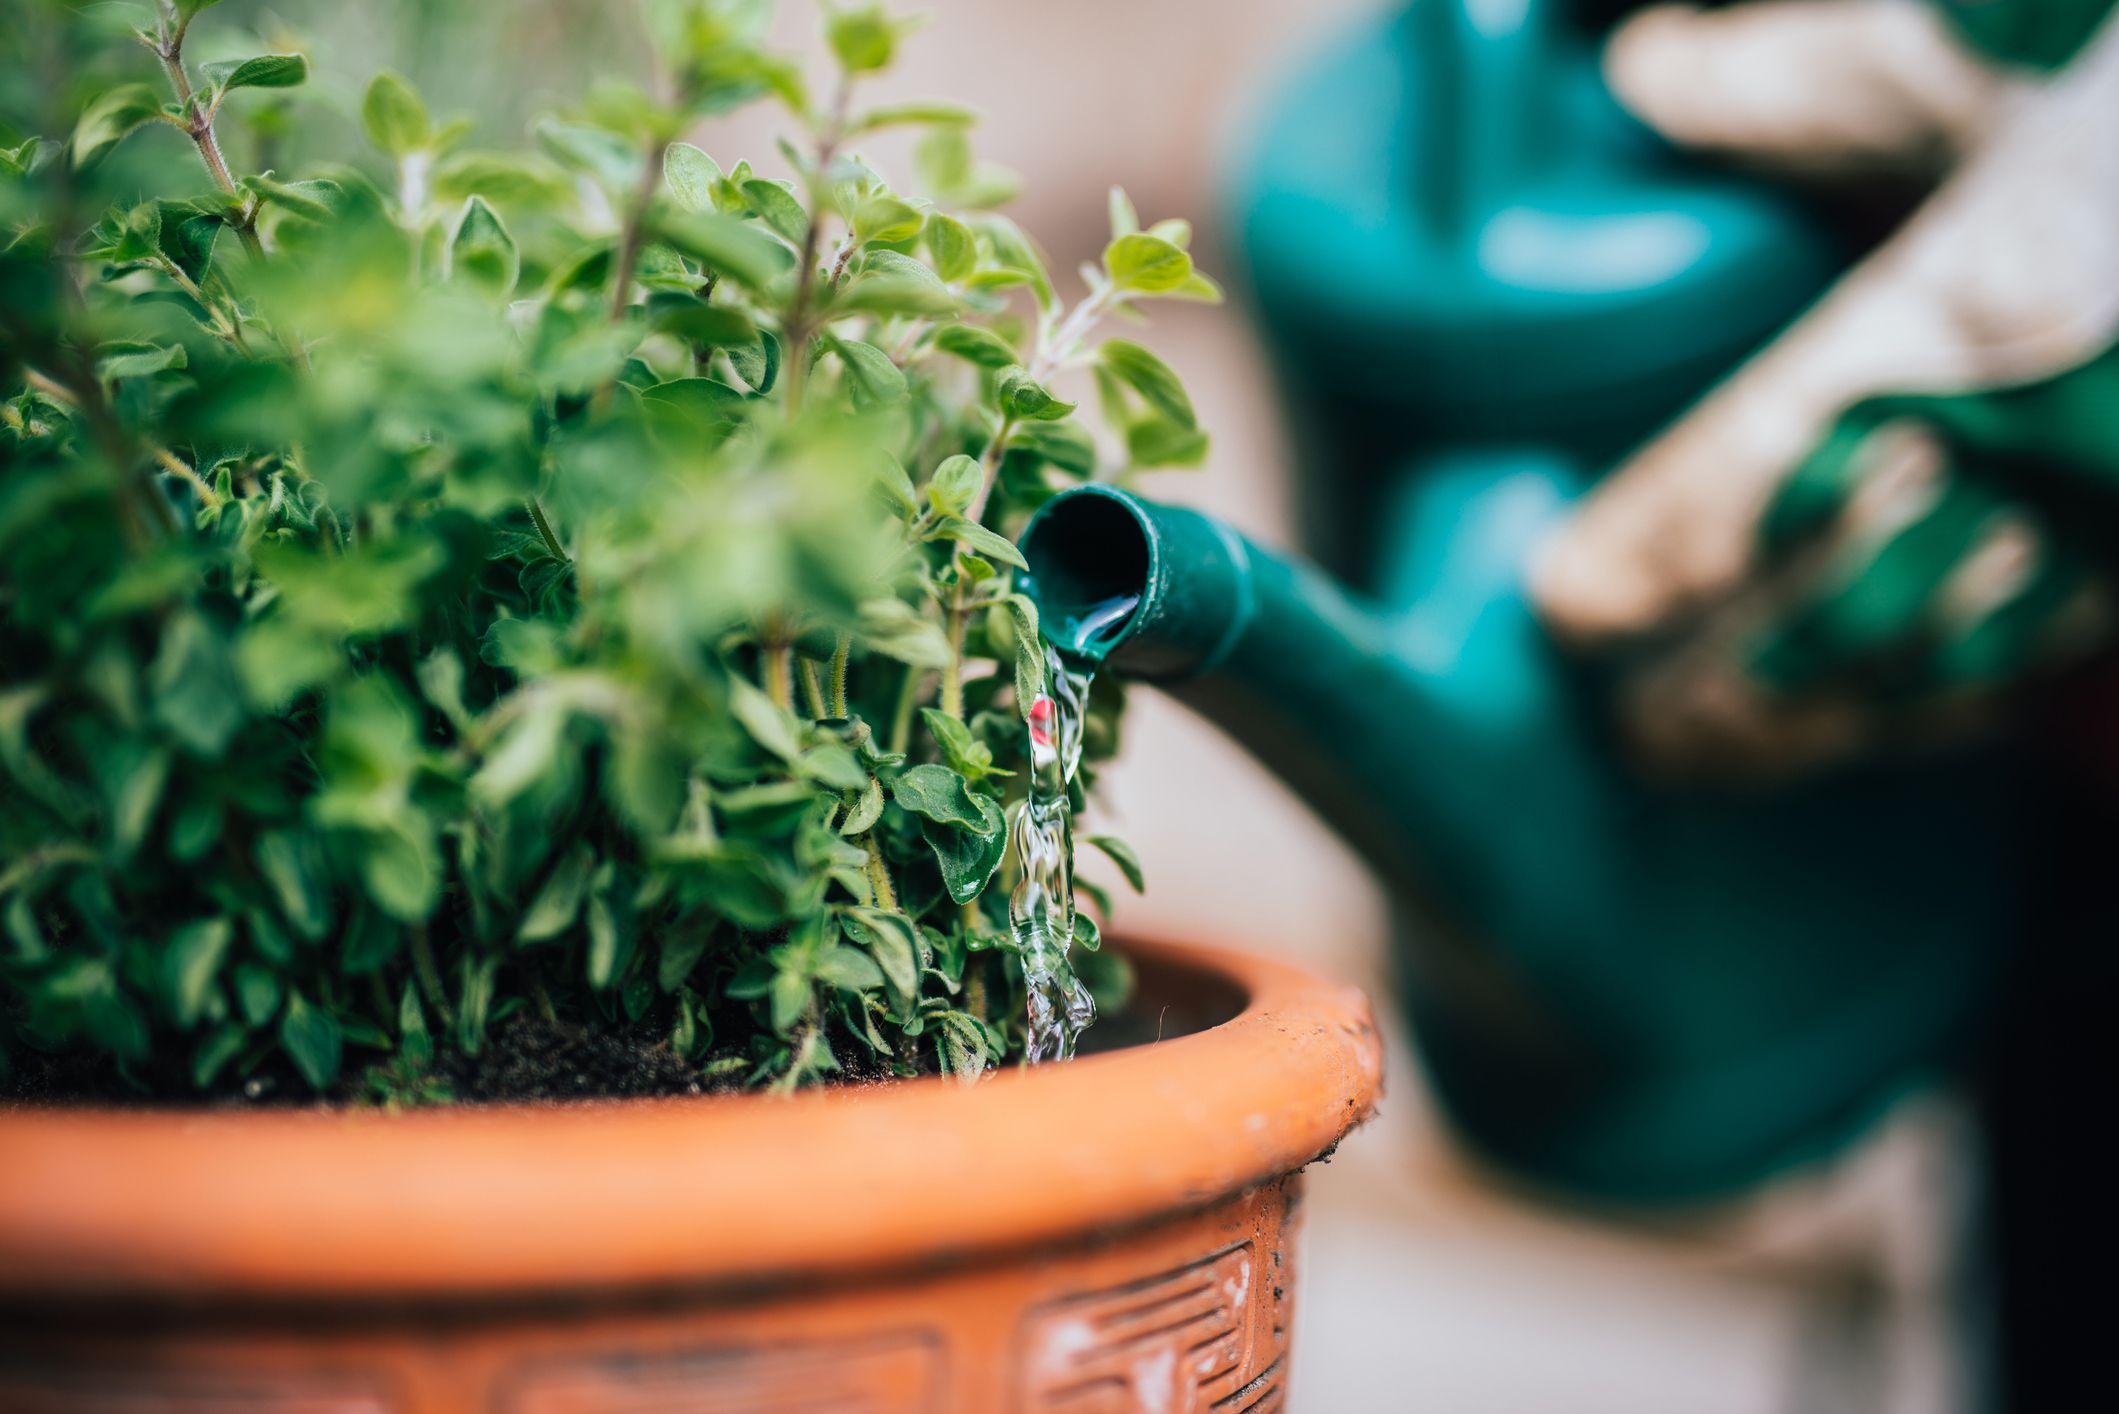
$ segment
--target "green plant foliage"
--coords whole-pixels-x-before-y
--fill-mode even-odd
[[[94,11],[31,3],[0,64],[67,69],[74,82],[0,84],[0,310],[0,1058],[91,1051],[150,1094],[236,1087],[264,1066],[316,1090],[406,1104],[449,1098],[436,1068],[523,1011],[667,1046],[711,1077],[787,1089],[840,1072],[975,1075],[1021,1051],[1022,977],[1007,924],[1007,810],[1028,779],[1022,713],[1044,685],[1037,625],[1010,536],[1057,484],[1205,448],[1177,376],[1139,345],[1088,342],[1099,319],[1148,295],[1213,298],[1176,222],[1141,231],[1118,195],[1111,252],[1069,309],[1028,237],[989,209],[1013,184],[970,152],[971,111],[941,102],[819,110],[797,63],[765,46],[769,8],[752,0],[661,0],[647,8],[668,92],[599,83],[582,105],[534,124],[535,152],[467,151],[405,78],[378,73],[357,105],[366,162],[281,173],[230,169],[215,116],[308,79],[298,53],[194,66],[183,52],[201,3],[165,4],[154,27],[120,39]],[[776,101],[797,131],[787,183],[680,141],[706,115]],[[911,25],[871,6],[826,11],[834,94],[889,64]],[[171,153],[196,148],[196,191],[142,200],[111,154],[144,127]],[[923,125],[920,190],[896,190],[847,143],[861,130]],[[1100,381],[1126,455],[1109,465],[1052,382],[1073,370]],[[1091,762],[1115,751],[1121,695],[1099,683],[1085,732]],[[1122,964],[1084,963],[1111,999]],[[1132,852],[1096,838],[1136,884]]]

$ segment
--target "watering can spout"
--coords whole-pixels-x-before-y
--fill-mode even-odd
[[[1838,1144],[1954,1042],[1990,973],[2010,855],[2002,763],[1980,755],[1860,771],[1768,795],[1661,789],[1639,782],[1609,751],[1583,675],[1549,644],[1520,590],[1523,562],[1575,492],[1568,469],[1540,453],[1483,452],[1423,467],[1383,518],[1386,566],[1374,597],[1355,596],[1310,564],[1266,550],[1206,516],[1098,485],[1067,491],[1042,507],[1019,541],[1044,628],[1069,658],[1159,686],[1218,724],[1290,783],[1424,921],[1402,958],[1400,987],[1430,1079],[1458,1129],[1488,1153],[1540,1182],[1608,1199],[1657,1201],[1722,1192]]]

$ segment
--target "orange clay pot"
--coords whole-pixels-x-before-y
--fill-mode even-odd
[[[1130,944],[1142,982],[1135,1014],[1195,1033],[964,1086],[942,1079],[806,1094],[377,1112],[0,1111],[0,1410],[290,1414],[837,1411],[1262,1413],[1280,1408],[1288,1370],[1292,1231],[1302,1168],[1369,1114],[1380,1091],[1381,1045],[1361,993],[1282,964],[1211,949]]]

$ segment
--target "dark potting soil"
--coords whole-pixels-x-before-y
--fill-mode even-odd
[[[446,1095],[429,1091],[429,1099],[480,1102],[583,1100],[737,1092],[750,1064],[715,1075],[671,1051],[660,1029],[635,1035],[520,1014],[495,1027],[476,1058],[449,1051],[438,1055],[428,1075]],[[187,1058],[156,1056],[122,1069],[109,1057],[84,1050],[44,1054],[18,1049],[10,1056],[12,1071],[0,1080],[0,1103],[138,1108],[239,1108],[374,1104],[382,1097],[365,1080],[377,1054],[348,1045],[340,1078],[321,1095],[311,1089],[276,1050],[243,1075],[231,1068],[204,1092],[191,1085]],[[867,1067],[844,1078],[867,1082],[885,1078],[880,1067]]]

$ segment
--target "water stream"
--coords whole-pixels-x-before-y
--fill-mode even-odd
[[[1009,901],[1011,929],[1021,957],[1028,996],[1026,1062],[1071,1059],[1080,1036],[1097,1018],[1094,1001],[1071,967],[1067,955],[1074,935],[1073,846],[1069,790],[1079,766],[1092,673],[1070,671],[1057,646],[1044,643],[1046,689],[1027,713],[1032,761],[1028,794],[1011,815],[1011,838],[1020,875]],[[1139,601],[1134,595],[1102,603],[1061,626],[1067,646],[1083,659],[1098,661]]]
[[[1013,810],[1011,836],[1020,875],[1009,900],[1011,929],[1020,954],[1028,996],[1026,1062],[1033,1063],[1071,1058],[1081,1033],[1095,1020],[1095,1003],[1072,969],[1067,956],[1074,929],[1072,822],[1068,788],[1079,766],[1090,675],[1069,673],[1055,647],[1045,644],[1047,694],[1038,698],[1028,713],[1032,760],[1028,795]]]

